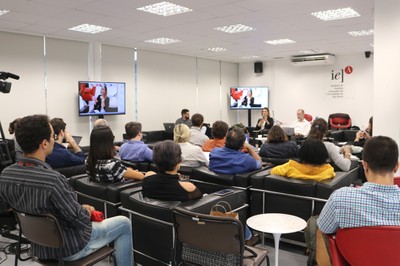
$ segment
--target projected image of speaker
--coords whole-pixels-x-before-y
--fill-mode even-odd
[[[261,62],[255,62],[254,65],[254,73],[263,73],[263,63]]]

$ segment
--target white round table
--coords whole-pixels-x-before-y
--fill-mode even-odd
[[[247,225],[251,228],[257,231],[265,233],[272,233],[274,238],[275,248],[275,265],[278,266],[279,243],[281,234],[289,233],[293,233],[301,230],[306,227],[306,221],[296,216],[286,214],[276,213],[266,213],[253,216],[247,219]]]

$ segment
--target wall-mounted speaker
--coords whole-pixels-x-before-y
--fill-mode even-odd
[[[261,62],[255,62],[254,65],[254,73],[263,73],[263,63]]]

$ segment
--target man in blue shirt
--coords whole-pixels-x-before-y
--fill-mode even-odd
[[[129,141],[121,145],[119,152],[121,159],[134,162],[152,161],[153,153],[151,149],[142,141],[141,142],[142,136],[142,127],[141,123],[137,122],[130,122],[125,125],[125,129],[127,136],[128,134]]]
[[[54,148],[51,154],[47,155],[46,162],[53,168],[59,168],[79,165],[83,165],[85,161],[86,157],[79,146],[72,137],[69,132],[66,131],[66,123],[60,118],[54,118],[49,121],[54,130],[55,137],[55,141]],[[62,144],[64,143],[68,144],[68,149]]]
[[[239,128],[234,128],[227,133],[226,137],[225,146],[221,148],[215,148],[211,151],[210,156],[209,169],[217,173],[224,174],[236,174],[254,171],[261,168],[262,164],[261,157],[256,153],[251,145],[245,142],[246,138],[243,130]],[[243,148],[247,149],[248,153],[245,153],[240,150]]]
[[[368,182],[364,183],[361,188],[347,187],[339,189],[332,193],[321,213],[317,222],[319,229],[323,232],[328,234],[335,233],[338,229],[343,228],[374,226],[382,226],[386,225],[393,226],[400,226],[400,190],[398,186],[394,184],[394,175],[397,171],[399,166],[398,157],[398,147],[394,140],[388,137],[378,136],[370,139],[366,142],[363,152],[363,161],[364,171]]]

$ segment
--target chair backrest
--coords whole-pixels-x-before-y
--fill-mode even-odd
[[[14,210],[19,225],[23,235],[30,241],[37,244],[53,248],[62,248],[64,245],[64,236],[62,232],[59,224],[57,218],[50,214],[45,214],[35,215],[23,213],[16,210]]]
[[[311,122],[313,119],[313,117],[309,114],[304,114],[304,118],[309,122]]]
[[[241,222],[237,219],[226,217],[218,217],[202,214],[192,212],[176,206],[173,213],[176,238],[175,246],[183,243],[182,258],[191,262],[197,263],[203,265],[207,264],[198,260],[207,260],[208,265],[215,265],[218,264],[209,260],[214,259],[223,265],[243,265],[244,242],[243,227]],[[231,262],[220,262],[223,258]]]
[[[349,228],[339,230],[336,234],[336,243],[341,255],[351,265],[382,265],[389,266],[400,265],[400,253],[396,251],[400,249],[400,226],[373,226],[369,227]]]
[[[342,128],[346,129],[351,127],[351,119],[349,115],[344,113],[337,113],[333,114],[330,114],[328,119],[329,129]]]

